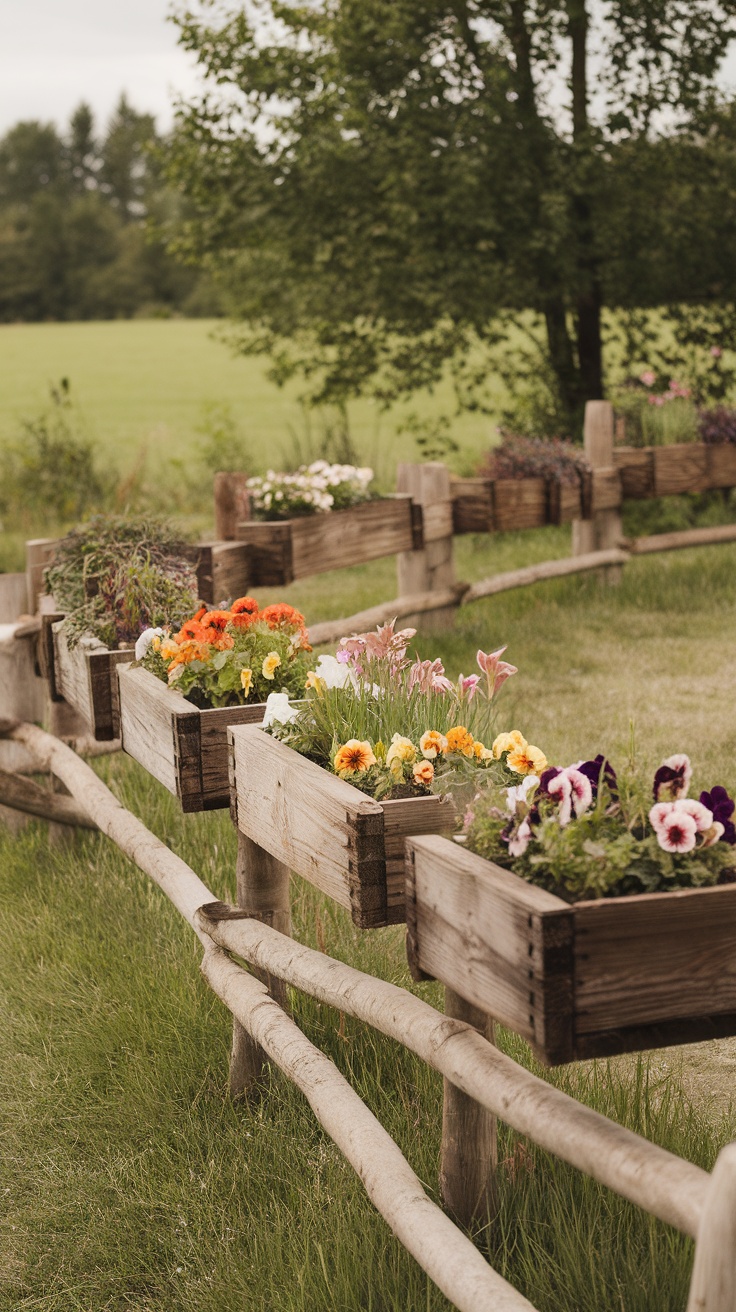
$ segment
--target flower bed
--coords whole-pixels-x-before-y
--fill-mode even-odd
[[[467,840],[474,848],[419,839],[410,843],[407,864],[408,954],[416,978],[435,977],[528,1039],[540,1057],[549,1064],[736,1033],[736,841],[733,801],[721,787],[688,799],[689,761],[673,756],[658,770],[649,802],[630,780],[618,780],[602,758],[563,770],[551,769],[510,792],[503,809],[490,797],[481,799],[468,819]]]
[[[290,706],[288,697],[269,697],[265,729],[231,729],[233,819],[251,839],[349,909],[360,927],[376,927],[404,920],[403,849],[408,834],[449,832],[463,803],[491,778],[518,782],[529,769],[546,765],[542,753],[520,740],[517,754],[502,753],[503,735],[487,747],[479,734],[490,729],[494,694],[516,670],[501,659],[503,652],[477,653],[481,672],[449,682],[439,661],[409,660],[405,654],[414,629],[396,632],[393,625],[343,640],[336,657],[320,657],[315,670],[309,673],[305,698],[299,707]]]
[[[221,808],[229,805],[227,727],[262,722],[267,690],[279,685],[301,693],[307,668],[302,653],[309,649],[303,616],[290,606],[274,605],[260,610],[252,598],[239,598],[230,610],[200,611],[173,636],[162,629],[146,631],[139,640],[135,653],[141,664],[119,670],[120,727],[123,749],[178,798],[185,813]]]

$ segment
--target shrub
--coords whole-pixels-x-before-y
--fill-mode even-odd
[[[725,406],[700,409],[698,416],[698,432],[699,440],[708,444],[736,444],[736,409]]]
[[[569,440],[557,438],[545,439],[525,437],[502,431],[502,443],[487,454],[478,469],[479,476],[497,479],[554,478],[563,484],[577,485],[581,474],[590,468],[583,454]]]

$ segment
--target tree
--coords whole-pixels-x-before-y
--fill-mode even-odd
[[[682,283],[676,263],[690,198],[672,164],[684,160],[689,171],[714,145],[703,129],[727,136],[725,195],[736,181],[731,123],[715,103],[714,80],[735,28],[736,0],[522,0],[246,0],[244,9],[201,4],[178,19],[182,44],[195,53],[216,90],[182,108],[169,173],[195,208],[178,235],[178,248],[226,273],[238,312],[250,327],[243,336],[246,350],[269,350],[282,377],[295,368],[320,377],[319,396],[337,398],[370,387],[383,397],[436,378],[448,359],[463,360],[474,342],[495,342],[505,315],[533,309],[545,325],[547,359],[564,427],[574,428],[585,400],[604,395],[602,312],[605,305],[646,304]],[[615,217],[634,213],[650,247],[650,264],[622,238]],[[688,256],[688,295],[707,295],[700,263],[704,233]],[[720,253],[736,288],[736,241],[729,231],[729,246]],[[653,212],[648,195],[656,195],[679,204],[678,214]],[[706,180],[697,184],[699,213],[715,208]],[[470,403],[483,366],[465,375]]]

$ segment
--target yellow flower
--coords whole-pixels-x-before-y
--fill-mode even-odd
[[[157,635],[152,639],[151,644],[154,651],[159,652],[161,647],[161,638]]]
[[[327,685],[325,679],[317,675],[315,671],[309,671],[307,675],[305,686],[308,689],[312,688],[319,692],[325,692]]]
[[[376,759],[369,742],[352,739],[340,747],[334,758],[334,768],[336,773],[347,772],[356,773],[363,772],[376,763]]]
[[[166,638],[160,641],[160,645],[159,649],[162,658],[167,661],[172,659],[179,654],[180,648],[178,644],[170,638]],[[155,646],[156,639],[153,641]]]
[[[543,752],[535,746],[524,743],[524,745],[516,747],[508,754],[506,763],[510,769],[521,775],[533,774],[539,776],[547,768],[548,762]]]
[[[521,733],[517,729],[510,732],[498,735],[492,746],[493,756],[498,760],[505,752],[526,746],[526,741]]]
[[[241,685],[246,696],[248,696],[251,690],[253,674],[252,669],[248,668],[243,668],[240,673]]]
[[[413,765],[413,778],[416,783],[429,787],[433,780],[435,771],[434,766],[430,760],[426,759]]]
[[[459,752],[467,756],[474,756],[474,739],[471,733],[463,726],[458,726],[448,730],[446,753]]]
[[[477,740],[473,743],[473,754],[476,759],[483,760],[493,759],[493,752],[487,748],[485,746],[481,741]]]
[[[420,739],[420,749],[424,757],[431,760],[447,750],[448,743],[446,736],[435,730],[429,730],[424,733]]]
[[[277,651],[271,651],[264,659],[262,665],[262,673],[263,677],[269,680],[273,680],[275,676],[275,671],[281,664],[281,658]]]
[[[403,763],[413,763],[416,759],[416,749],[413,743],[407,738],[394,734],[386,755],[386,763],[393,773],[401,774]]]

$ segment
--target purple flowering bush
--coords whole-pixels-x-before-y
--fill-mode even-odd
[[[537,777],[529,774],[519,786],[490,789],[477,797],[464,818],[467,848],[559,896],[568,902],[736,882],[736,802],[720,784],[694,798],[688,795],[693,771],[688,757],[680,754],[663,761],[648,788],[632,773],[617,774],[604,755],[566,767],[548,767]]]
[[[707,444],[736,444],[736,409],[723,405],[715,407],[701,409],[698,414],[698,436],[700,441]]]
[[[580,449],[575,447],[569,440],[557,438],[545,439],[519,436],[501,429],[502,439],[500,444],[487,453],[477,472],[479,477],[499,479],[554,478],[564,484],[577,486],[582,473],[589,471],[590,467]]]

